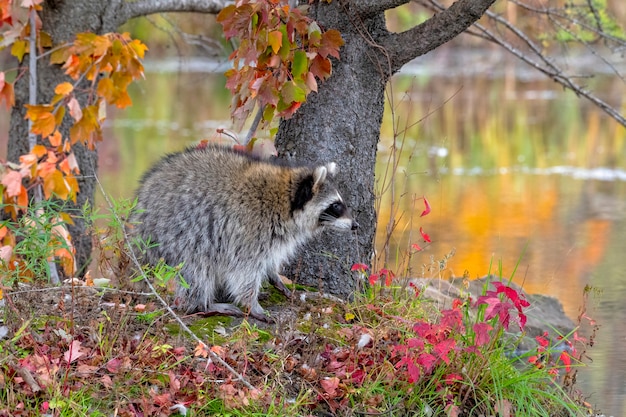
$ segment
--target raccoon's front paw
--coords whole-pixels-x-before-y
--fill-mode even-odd
[[[268,312],[266,311],[265,311],[258,303],[252,306],[251,305],[249,312],[249,316],[258,320],[262,322],[269,323],[274,323],[274,320],[270,317]]]

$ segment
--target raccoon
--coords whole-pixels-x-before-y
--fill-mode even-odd
[[[144,254],[144,261],[155,265],[161,258],[172,267],[184,263],[180,272],[189,287],[177,285],[176,296],[180,307],[188,312],[201,311],[211,314],[244,315],[234,304],[241,306],[255,319],[269,321],[265,312],[258,302],[260,288],[266,279],[284,294],[290,294],[278,275],[281,265],[291,258],[299,248],[324,229],[343,231],[355,230],[358,226],[331,180],[337,171],[335,162],[314,167],[285,165],[275,161],[261,160],[244,153],[220,146],[208,146],[188,149],[166,156],[143,176],[137,194],[137,211],[130,219],[134,224],[133,234],[141,240],[153,242]]]

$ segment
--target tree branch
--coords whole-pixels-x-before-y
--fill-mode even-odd
[[[392,71],[396,71],[409,61],[430,51],[449,41],[464,31],[480,18],[496,0],[458,0],[447,9],[435,15],[426,21],[402,33],[392,33],[383,38],[380,43],[389,54],[392,64]]]
[[[400,6],[408,3],[412,0],[363,0],[355,2],[354,7],[356,8],[356,12],[363,17],[371,16]]]
[[[220,12],[225,7],[233,3],[233,1],[227,0],[140,0],[132,2],[125,2],[128,9],[128,19],[157,13],[172,12],[198,12],[216,14]]]

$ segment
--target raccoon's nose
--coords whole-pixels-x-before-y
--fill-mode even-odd
[[[351,230],[353,230],[353,231],[358,229],[359,225],[356,221],[357,220],[353,220],[352,223]]]

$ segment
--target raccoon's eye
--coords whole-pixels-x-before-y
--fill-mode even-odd
[[[342,216],[345,212],[346,211],[346,207],[343,203],[339,202],[333,202],[324,212],[336,218],[338,218]]]

